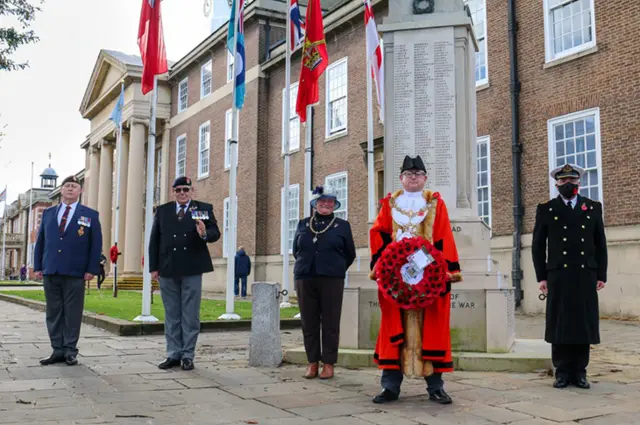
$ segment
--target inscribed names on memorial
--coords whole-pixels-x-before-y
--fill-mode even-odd
[[[426,189],[439,192],[448,204],[455,205],[456,197],[456,138],[455,71],[455,52],[453,28],[435,28],[423,30],[415,30],[398,32],[394,35],[393,58],[393,84],[394,90],[393,105],[393,170],[400,170],[405,155],[420,155],[424,162],[427,173]],[[394,184],[396,189],[400,188],[400,182],[395,180]]]

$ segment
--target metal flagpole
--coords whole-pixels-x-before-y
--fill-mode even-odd
[[[236,57],[237,53],[237,48],[239,13],[239,0],[233,1],[234,13],[234,34],[232,51],[234,60],[233,69],[233,75],[232,100],[233,104],[232,111],[232,135],[231,140],[228,140],[229,146],[230,167],[229,182],[229,199],[228,228],[227,240],[224,241],[227,247],[227,278],[226,301],[226,313],[220,316],[219,319],[226,320],[238,320],[242,318],[234,312],[234,302],[235,298],[234,293],[235,263],[237,215],[237,192],[236,188],[237,170],[237,148],[239,128],[239,112],[236,101],[236,75],[238,61]]]
[[[157,74],[154,78],[154,85],[150,110],[150,116],[147,152],[147,181],[145,211],[145,235],[144,252],[148,254],[151,233],[151,229],[153,222],[154,173],[155,156],[156,122],[157,82]],[[156,322],[159,320],[151,315],[151,293],[152,287],[151,276],[149,268],[150,261],[147,257],[144,262],[143,277],[142,310],[142,314],[134,319],[135,321],[152,322]]]
[[[284,157],[284,182],[282,194],[281,219],[281,249],[283,261],[282,274],[282,288],[283,292],[281,308],[286,308],[291,307],[289,300],[289,248],[288,244],[289,224],[289,216],[288,218],[289,204],[290,144],[290,79],[291,35],[291,16],[289,2],[287,2],[286,15],[286,43],[285,66],[285,94],[284,105],[283,130],[284,139],[283,143]]]
[[[32,216],[33,193],[33,188],[34,166],[34,162],[31,163],[31,176],[30,187],[29,208],[28,212],[27,235],[27,259],[26,263],[27,271],[27,282],[30,276],[29,271],[31,264],[32,253],[31,238],[31,225],[32,221],[31,214]]]
[[[313,135],[312,133],[313,129],[313,107],[309,105],[306,112],[307,120],[305,130],[305,181],[304,188],[305,186],[304,201],[304,217],[309,217],[311,213],[310,200],[312,190],[312,151],[311,142]]]
[[[374,156],[373,133],[374,133],[373,116],[372,83],[372,77],[371,58],[367,54],[366,63],[366,68],[367,106],[367,143],[368,175],[368,221],[370,226],[372,225],[375,219],[375,213],[376,207],[375,203]]]
[[[122,114],[123,105],[122,103],[119,117],[119,125],[117,137],[117,143],[116,147],[117,151],[116,180],[116,196],[114,234],[114,247],[118,250],[119,234],[120,198],[121,182],[121,177],[122,145],[123,120]],[[118,258],[117,256],[114,265],[113,298],[117,297],[118,293],[117,279],[118,273]],[[121,95],[124,91],[124,80],[121,81]]]
[[[5,249],[6,239],[6,222],[7,218],[6,216],[8,195],[7,194],[7,187],[5,184],[4,197],[3,223],[3,230],[2,253],[2,258],[1,265],[2,267],[0,271],[1,280],[5,280],[6,276],[5,275],[5,263],[6,253]]]

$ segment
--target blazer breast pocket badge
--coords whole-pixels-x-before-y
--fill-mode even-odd
[[[84,230],[84,226],[80,226],[77,233],[78,233],[79,236],[83,236],[85,232]]]

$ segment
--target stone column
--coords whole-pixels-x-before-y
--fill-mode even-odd
[[[99,185],[100,165],[100,152],[97,146],[95,145],[89,147],[90,155],[89,177],[88,200],[88,206],[94,209],[98,209],[98,189]]]
[[[113,143],[105,140],[101,142],[100,173],[98,195],[98,210],[100,214],[100,220],[103,231],[103,252],[108,259],[109,257],[108,253],[111,246],[112,218],[112,205],[113,183]]]
[[[114,229],[114,236],[116,231],[118,234],[118,248],[120,252],[125,252],[126,247],[125,240],[125,229],[127,205],[128,177],[129,152],[130,146],[130,132],[123,128],[123,131],[121,143],[122,155],[121,157],[119,207],[119,220],[118,229]]]
[[[148,120],[133,118],[129,120],[130,135],[126,199],[125,238],[124,242],[127,249],[124,253],[124,274],[128,276],[141,276],[142,267],[141,262],[143,235],[143,209],[144,201],[143,194],[145,186],[145,172],[144,168],[145,158],[145,148],[146,130],[144,126],[148,126]]]
[[[162,139],[162,171],[160,189],[160,204],[168,203],[168,194],[170,169],[169,162],[169,155],[171,147],[170,133],[170,129],[169,120],[164,120],[164,129]]]

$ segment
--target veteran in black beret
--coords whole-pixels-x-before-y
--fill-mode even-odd
[[[554,388],[564,388],[572,384],[585,390],[591,387],[585,375],[589,360],[590,344],[600,344],[598,291],[604,288],[607,280],[608,255],[601,203],[580,195],[580,180],[584,173],[584,169],[572,164],[566,164],[553,170],[550,175],[556,182],[558,196],[545,203],[538,205],[533,233],[532,250],[534,269],[542,292],[546,294],[546,319],[545,340],[552,345],[552,360],[556,370]]]
[[[149,245],[149,265],[153,280],[159,280],[162,299],[165,311],[165,335],[167,347],[167,358],[157,366],[162,369],[168,369],[182,364],[182,369],[189,370],[194,368],[195,347],[200,330],[200,309],[202,289],[202,273],[213,272],[213,266],[207,244],[220,240],[220,233],[211,204],[192,199],[193,192],[192,179],[183,176],[176,179],[173,184],[175,201],[159,206],[156,210]]]

